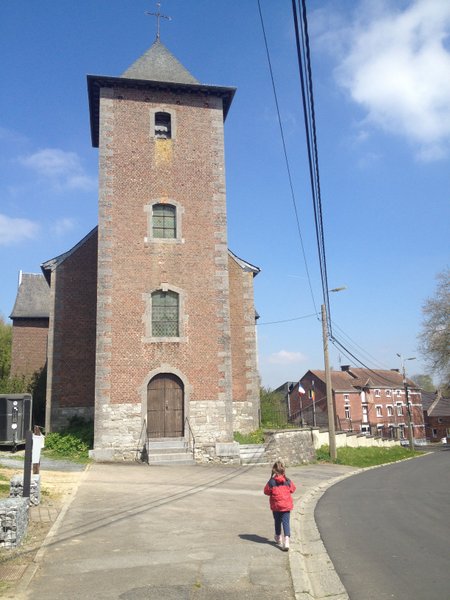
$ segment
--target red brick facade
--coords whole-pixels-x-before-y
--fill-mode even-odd
[[[48,318],[24,319],[13,319],[12,336],[11,369],[11,376],[30,376],[35,372],[40,370],[46,365],[47,352]]]
[[[331,371],[336,430],[379,435],[386,438],[407,438],[409,419],[411,420],[414,439],[425,440],[425,429],[420,390],[412,382],[408,381],[408,393],[409,411],[401,374],[393,371],[380,371],[374,372],[361,369],[348,369],[344,371]],[[326,399],[325,372],[321,371],[308,371],[300,381],[306,393],[299,399],[295,400],[295,409],[300,411],[299,419],[303,418],[305,424],[320,427],[328,427],[328,415]],[[293,393],[294,398],[298,398],[297,387]],[[315,401],[312,403],[313,389]]]
[[[94,230],[72,250],[64,255],[44,264],[44,270],[50,282],[51,296],[48,351],[46,428],[50,432],[64,425],[71,416],[78,415],[88,419],[93,417],[94,399],[95,363],[96,299],[97,275],[97,231]]]

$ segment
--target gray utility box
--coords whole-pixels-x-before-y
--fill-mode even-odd
[[[0,394],[0,445],[14,445],[25,444],[26,432],[31,430],[32,404],[32,398],[31,394]]]

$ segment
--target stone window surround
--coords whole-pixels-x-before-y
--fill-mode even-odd
[[[163,143],[171,142],[176,139],[177,130],[176,123],[176,111],[170,108],[163,106],[158,106],[150,109],[150,139]],[[170,115],[171,137],[167,139],[162,139],[156,138],[155,133],[155,115],[158,113],[166,113]]]
[[[182,216],[184,212],[184,207],[178,202],[172,199],[161,198],[159,199],[151,200],[149,204],[144,205],[144,212],[147,213],[147,236],[144,237],[144,244],[147,248],[152,243],[172,244],[175,243],[183,243],[184,241],[182,237]],[[175,207],[176,233],[176,237],[172,238],[157,238],[153,236],[153,205],[166,204]]]
[[[174,343],[187,342],[186,331],[186,325],[189,316],[185,314],[186,298],[186,292],[180,288],[166,283],[161,283],[159,286],[146,293],[142,294],[142,298],[145,303],[145,311],[142,320],[145,330],[145,334],[142,338],[142,343],[157,343],[161,342],[166,343]],[[157,291],[161,291],[165,292],[170,291],[178,294],[179,300],[179,336],[175,337],[157,337],[152,335],[152,294]]]
[[[381,417],[383,416],[382,413],[382,405],[376,405],[376,415],[377,417]]]

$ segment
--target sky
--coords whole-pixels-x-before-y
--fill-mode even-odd
[[[325,244],[329,288],[347,288],[329,296],[334,334],[349,351],[371,368],[401,368],[400,353],[409,374],[430,373],[418,349],[423,303],[436,292],[436,275],[449,265],[450,181],[450,3],[446,0],[308,0],[307,5],[315,105]],[[172,19],[161,19],[161,41],[200,82],[238,88],[225,124],[225,143],[229,247],[235,254],[262,269],[255,279],[259,365],[262,384],[274,389],[286,381],[298,381],[308,369],[323,369],[323,347],[320,308],[323,302],[312,206],[291,0],[260,0],[294,191],[290,189],[257,0],[162,0],[161,12]],[[145,13],[157,11],[154,0],[3,0],[0,4],[0,50],[3,74],[0,101],[0,315],[7,320],[15,302],[19,271],[39,274],[41,263],[70,249],[97,224],[98,150],[91,147],[86,74],[120,76],[155,40],[156,20]],[[330,365],[335,368],[356,362],[330,344]],[[298,231],[294,205],[297,211],[302,243]]]

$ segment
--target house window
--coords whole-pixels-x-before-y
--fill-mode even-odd
[[[366,434],[370,434],[370,426],[368,425],[362,425],[361,428],[361,433]]]
[[[159,290],[152,293],[152,337],[179,337],[179,296],[176,292]]]
[[[155,112],[155,132],[154,134],[156,139],[171,139],[172,135],[171,119],[171,115],[166,112]]]
[[[376,397],[380,397],[380,389],[375,389],[375,395]]]
[[[344,400],[346,403],[349,402],[349,394],[344,394]]]
[[[386,389],[386,397],[390,398],[391,396],[391,391],[390,389]]]
[[[401,390],[397,389],[396,392],[397,397],[400,397],[401,395]]]
[[[154,204],[152,208],[152,232],[154,238],[175,239],[177,234],[176,227],[176,207],[169,204]]]
[[[399,416],[403,416],[403,407],[401,403],[397,403],[396,405],[397,409],[397,415]]]
[[[347,405],[344,407],[345,413],[345,417],[346,419],[350,419],[350,407],[351,406]]]
[[[382,417],[382,406],[376,406],[376,416],[378,417]]]
[[[393,407],[391,406],[387,406],[387,413],[388,417],[392,417],[393,415]]]

